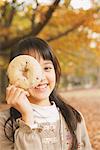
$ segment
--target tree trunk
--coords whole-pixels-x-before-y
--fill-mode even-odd
[[[0,68],[0,103],[4,101],[5,99],[6,90],[7,82],[6,69],[4,69]]]

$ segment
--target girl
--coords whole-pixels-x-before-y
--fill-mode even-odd
[[[68,104],[64,103],[63,99],[59,95],[58,97],[57,88],[60,78],[60,67],[58,61],[49,45],[43,40],[39,38],[35,37],[30,37],[22,40],[18,43],[18,47],[16,51],[12,51],[10,61],[14,58],[19,55],[29,55],[33,57],[38,61],[41,66],[42,70],[42,78],[40,84],[36,87],[32,87],[27,90],[28,94],[23,90],[16,85],[10,85],[7,87],[6,98],[7,103],[11,106],[10,110],[0,112],[0,146],[2,150],[92,150],[89,140],[84,120],[83,116],[76,110]]]

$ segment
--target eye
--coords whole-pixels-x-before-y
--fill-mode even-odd
[[[49,71],[53,69],[53,67],[49,66],[45,67],[44,68],[45,71]]]

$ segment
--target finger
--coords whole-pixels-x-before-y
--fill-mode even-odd
[[[16,80],[14,84],[17,88],[19,85],[19,84],[18,80],[17,81]]]
[[[19,96],[23,93],[22,89],[18,88],[16,88],[16,90],[14,94],[14,98],[16,102],[17,101],[19,100]]]
[[[6,100],[9,104],[10,102],[11,101],[12,101],[15,95],[16,88],[14,86],[12,86],[10,87],[9,88],[7,91]]]
[[[9,84],[7,88],[10,88],[14,86],[15,85]]]
[[[27,90],[29,94],[30,92],[31,94],[32,89],[30,88]]]
[[[8,87],[11,86],[10,82],[8,86]]]
[[[29,93],[29,92],[21,88],[17,88],[23,91],[21,92],[25,92],[23,93],[27,96],[31,95]]]
[[[21,94],[19,93],[23,93],[23,95],[28,96],[29,96],[29,95],[28,91],[23,90],[25,89],[20,88],[16,88],[17,90],[15,92],[15,96],[17,97]]]
[[[26,96],[30,96],[29,92],[28,91],[24,91]]]
[[[6,99],[9,97],[11,89],[13,86],[14,85],[9,85],[6,89]]]
[[[14,107],[16,107],[16,105],[20,100],[20,96],[23,92],[21,89],[17,88],[13,88],[10,93],[10,95],[7,100],[7,103],[13,106]]]

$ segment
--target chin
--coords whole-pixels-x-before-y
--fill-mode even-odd
[[[46,100],[47,99],[48,100],[50,95],[44,95],[40,94],[39,96],[31,95],[32,100],[33,99],[36,99],[38,101]]]

